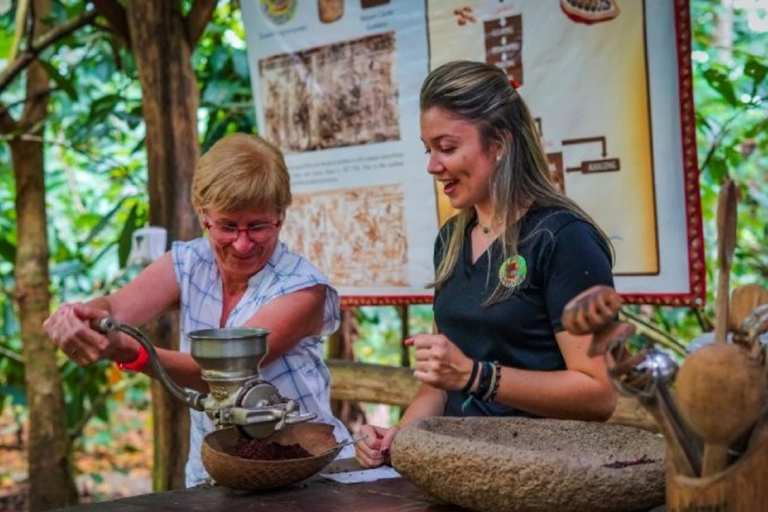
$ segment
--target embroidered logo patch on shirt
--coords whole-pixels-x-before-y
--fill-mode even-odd
[[[521,284],[524,280],[527,274],[527,264],[524,258],[520,254],[509,258],[502,263],[499,269],[499,279],[502,285],[508,288],[514,288]]]

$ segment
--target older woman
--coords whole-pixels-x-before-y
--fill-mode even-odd
[[[83,366],[107,358],[125,370],[150,373],[143,350],[135,340],[123,335],[106,337],[89,328],[89,320],[109,315],[127,324],[140,325],[171,309],[180,309],[181,351],[157,350],[161,363],[172,379],[182,386],[208,393],[207,385],[201,378],[201,370],[188,353],[190,348],[186,333],[200,329],[227,327],[261,327],[269,330],[269,352],[262,364],[262,373],[284,396],[298,401],[303,412],[316,412],[320,421],[335,425],[337,439],[347,438],[345,427],[331,415],[329,403],[329,372],[323,360],[321,336],[335,331],[339,322],[338,294],[318,270],[302,257],[289,251],[279,240],[280,229],[291,201],[289,177],[282,154],[275,146],[255,136],[236,134],[219,141],[200,159],[192,183],[192,201],[208,237],[185,242],[174,242],[171,250],[149,266],[127,285],[111,295],[94,299],[84,304],[70,303],[62,305],[44,324],[51,340],[75,362]],[[202,482],[207,476],[200,460],[202,438],[214,427],[201,411],[191,411],[191,438],[185,481],[189,487]]]
[[[566,302],[583,290],[597,284],[612,285],[610,244],[603,233],[580,207],[559,192],[549,177],[548,164],[532,117],[519,92],[501,69],[484,63],[459,61],[445,64],[431,72],[423,84],[420,99],[422,140],[429,157],[427,170],[441,185],[451,205],[460,212],[442,227],[435,246],[435,333],[417,335],[406,342],[415,347],[415,377],[423,384],[401,420],[401,426],[424,416],[507,416],[518,415],[603,421],[612,414],[616,398],[603,358],[587,356],[591,336],[575,336],[564,330],[560,320]],[[388,462],[390,446],[399,429],[366,426],[367,441],[356,444],[357,458],[362,466],[375,466]]]

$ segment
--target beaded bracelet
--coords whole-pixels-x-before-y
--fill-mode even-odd
[[[480,365],[480,363],[474,360],[470,376],[467,382],[460,392],[465,394],[469,392],[474,382],[478,372],[478,368]]]
[[[490,402],[490,396],[493,390],[493,389],[497,382],[497,371],[496,367],[492,362],[488,362],[489,367],[491,368],[491,372],[487,390],[485,394],[482,397],[482,401],[486,402]]]
[[[493,367],[492,363],[488,362],[481,362],[482,370],[480,374],[479,383],[477,389],[473,394],[476,399],[482,400],[487,393],[491,386],[491,376],[493,371]]]
[[[486,401],[490,402],[494,401],[499,388],[499,384],[501,379],[501,365],[499,361],[494,361],[493,363],[495,370],[495,379],[491,388],[488,399]]]

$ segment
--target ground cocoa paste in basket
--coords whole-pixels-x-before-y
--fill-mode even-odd
[[[285,460],[311,457],[311,454],[298,444],[286,445],[282,445],[275,443],[264,443],[256,439],[248,439],[240,438],[237,441],[232,455],[243,458],[255,460]]]

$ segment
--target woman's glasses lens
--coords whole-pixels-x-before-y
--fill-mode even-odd
[[[245,232],[250,240],[255,243],[264,243],[272,238],[279,225],[279,221],[274,223],[255,224],[246,228],[239,228],[235,226],[223,225],[212,223],[208,223],[208,229],[210,233],[215,239],[221,243],[231,243],[237,239],[241,231]]]

